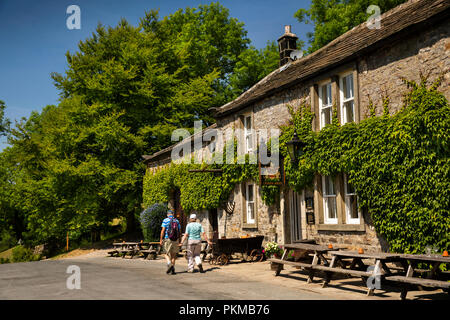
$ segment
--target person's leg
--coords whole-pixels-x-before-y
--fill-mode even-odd
[[[193,250],[195,245],[192,242],[192,240],[188,240],[187,252],[188,264],[188,272],[193,272],[194,268],[194,261]]]
[[[171,243],[171,250],[170,248],[171,256],[171,260],[172,268],[171,270],[172,274],[175,274],[175,264],[177,257],[178,252],[179,250],[178,241],[171,241],[170,239]]]
[[[202,262],[200,257],[201,249],[201,241],[197,241],[193,247],[192,250],[193,259],[195,262],[201,273],[202,272],[203,272]]]
[[[164,240],[163,246],[165,253],[165,257],[167,264],[167,268],[166,273],[170,273],[172,271],[173,267],[173,265],[171,261],[171,256],[169,244],[167,240]]]

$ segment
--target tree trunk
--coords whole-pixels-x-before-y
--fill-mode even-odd
[[[135,218],[134,212],[128,212],[126,216],[126,231],[127,233],[131,233],[136,231]]]

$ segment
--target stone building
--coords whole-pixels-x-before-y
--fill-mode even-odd
[[[406,89],[401,78],[419,80],[419,72],[426,74],[432,79],[443,76],[441,91],[450,100],[450,39],[450,2],[443,0],[411,0],[381,15],[380,28],[364,23],[354,28],[312,54],[294,60],[288,57],[295,49],[296,36],[287,25],[284,34],[278,39],[280,52],[280,67],[234,100],[215,110],[216,123],[212,128],[226,132],[238,128],[244,129],[244,152],[251,152],[258,141],[256,130],[263,128],[276,128],[287,123],[290,118],[287,105],[296,106],[307,103],[315,115],[312,129],[318,131],[331,122],[332,105],[337,106],[337,113],[340,123],[359,122],[368,117],[370,99],[378,108],[375,113],[382,114],[382,97],[390,97],[390,112],[396,112],[402,107],[402,96]],[[290,243],[305,239],[313,239],[322,244],[333,243],[341,247],[353,248],[360,247],[370,250],[387,250],[387,244],[374,230],[368,213],[358,211],[357,197],[343,172],[335,178],[316,175],[313,188],[297,193],[287,187],[282,190],[279,203],[268,207],[262,201],[258,181],[248,181],[237,186],[228,201],[234,204],[234,212],[228,215],[224,207],[198,213],[201,221],[209,232],[215,232],[216,236],[237,237],[244,235],[264,235],[266,240],[281,243]],[[149,171],[171,162],[172,146],[150,156],[143,156]],[[175,190],[170,204],[180,212],[179,196]]]

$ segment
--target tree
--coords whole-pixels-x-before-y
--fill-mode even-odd
[[[0,102],[0,136],[5,135],[9,127],[9,120],[5,118],[4,113],[5,108],[6,108],[5,104],[1,99]]]
[[[236,63],[233,74],[230,77],[230,84],[234,96],[237,96],[248,89],[272,71],[278,68],[279,58],[278,46],[273,42],[268,42],[265,48],[258,50],[252,46],[242,52],[239,57],[239,61]]]
[[[311,4],[309,9],[299,9],[294,15],[299,21],[307,24],[314,23],[314,32],[307,34],[311,45],[308,51],[312,52],[317,50],[351,29],[367,20],[374,12],[367,13],[367,8],[371,5],[377,5],[383,13],[406,1],[407,0],[312,0]]]
[[[149,11],[136,28],[122,19],[116,27],[104,27],[99,25],[91,37],[79,43],[78,52],[66,54],[68,65],[66,74],[51,74],[56,86],[60,91],[61,101],[58,105],[45,107],[41,113],[32,113],[29,118],[18,123],[9,136],[10,147],[3,154],[8,158],[9,196],[13,209],[20,212],[27,240],[35,243],[64,241],[67,231],[72,239],[107,225],[114,217],[126,218],[128,231],[132,231],[135,224],[135,218],[142,209],[142,180],[145,170],[141,155],[155,152],[173,143],[170,139],[172,129],[193,127],[194,120],[202,120],[207,126],[214,122],[209,109],[224,104],[237,92],[230,85],[234,71],[253,75],[235,85],[245,88],[272,70],[259,67],[264,62],[249,64],[243,52],[248,50],[249,40],[241,22],[229,17],[228,10],[218,4],[210,4],[178,11],[160,20],[157,11]],[[254,58],[270,61],[273,44],[269,51],[261,51]],[[256,72],[251,68],[261,68]]]

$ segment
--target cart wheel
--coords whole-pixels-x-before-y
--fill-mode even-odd
[[[212,255],[211,255],[209,260],[209,264],[211,265],[215,265],[216,264],[216,260],[217,258]]]
[[[223,254],[220,255],[217,259],[217,264],[221,265],[225,265],[228,264],[229,260],[227,255],[223,253]]]
[[[264,255],[260,250],[256,249],[254,249],[250,254],[250,261],[255,262],[259,262],[263,261],[264,257]]]
[[[252,253],[248,254],[247,252],[243,257],[243,261],[244,260],[248,262],[252,262],[253,260]]]

